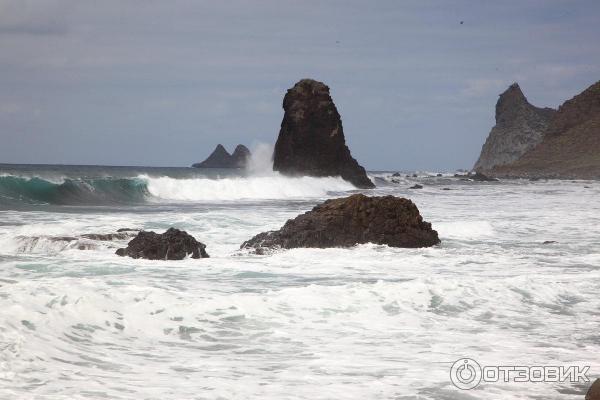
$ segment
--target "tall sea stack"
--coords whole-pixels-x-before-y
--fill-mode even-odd
[[[480,172],[487,172],[496,166],[504,165],[514,162],[541,142],[551,120],[556,111],[550,108],[538,108],[529,103],[517,83],[513,83],[505,92],[500,95],[496,105],[496,124],[492,129],[482,149],[480,156],[473,169]]]
[[[273,163],[273,169],[287,175],[304,175],[321,177],[326,176],[340,176],[359,188],[371,188],[375,187],[368,177],[365,170],[352,156],[345,142],[341,118],[335,105],[330,95],[329,87],[323,83],[310,79],[303,79],[288,90],[283,101],[284,115],[279,134],[274,150]]]

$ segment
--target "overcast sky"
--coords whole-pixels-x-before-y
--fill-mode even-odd
[[[281,102],[286,89],[307,76],[328,83],[343,120],[346,137],[353,155],[368,169],[410,169],[447,170],[472,166],[494,121],[494,107],[498,94],[516,80],[534,105],[555,107],[600,79],[600,1],[559,1],[537,0],[499,1],[287,1],[89,0],[0,0],[0,163],[41,163],[186,166],[205,158],[219,142],[231,151],[236,144],[275,143],[283,113]]]

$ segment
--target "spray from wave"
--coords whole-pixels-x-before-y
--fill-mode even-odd
[[[150,194],[157,198],[169,200],[192,201],[224,201],[321,197],[325,196],[330,192],[339,192],[356,189],[353,185],[338,177],[287,177],[273,171],[272,164],[273,146],[261,143],[253,147],[247,169],[247,176],[241,177],[230,177],[218,179],[174,179],[167,177],[152,178],[147,176],[139,176],[148,182],[147,187]]]
[[[195,201],[223,201],[273,199],[319,197],[325,196],[330,192],[337,192],[355,189],[351,184],[337,177],[316,178],[312,177],[285,177],[277,174],[271,176],[243,177],[216,179],[175,179],[167,177],[154,178],[140,176],[148,181],[147,187],[150,194],[157,198],[168,200]]]

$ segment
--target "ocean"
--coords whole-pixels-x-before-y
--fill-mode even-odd
[[[360,192],[340,178],[284,177],[276,174],[182,168],[16,165],[0,166],[0,399],[278,399],[581,399],[590,383],[550,382],[483,382],[472,390],[458,390],[449,377],[454,361],[469,357],[483,366],[590,366],[589,378],[600,376],[600,239],[600,183],[587,181],[528,181],[474,182],[422,172],[416,177],[392,177],[390,172],[369,172],[377,187],[362,193],[409,197],[438,232],[442,243],[432,248],[404,249],[368,244],[346,249],[294,249],[258,256],[238,249],[241,243],[262,231],[274,229],[325,199]],[[208,259],[152,261],[118,257],[114,252],[128,240],[101,241],[80,236],[92,233],[113,233],[122,228],[163,231],[170,227],[182,228],[207,245]],[[408,189],[415,183],[425,186],[420,190]]]

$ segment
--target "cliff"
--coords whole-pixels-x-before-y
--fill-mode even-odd
[[[551,119],[556,111],[549,108],[538,108],[529,103],[517,83],[515,83],[499,96],[496,106],[496,124],[492,129],[483,147],[479,158],[473,167],[474,171],[486,172],[497,166],[509,164],[515,161],[542,142],[544,134],[548,127]]]
[[[531,178],[535,177],[573,179],[600,179],[600,81],[589,87],[581,93],[561,105],[553,117],[545,133],[541,143],[529,151],[516,161],[507,165],[494,167],[492,171],[493,175],[498,176]]]

